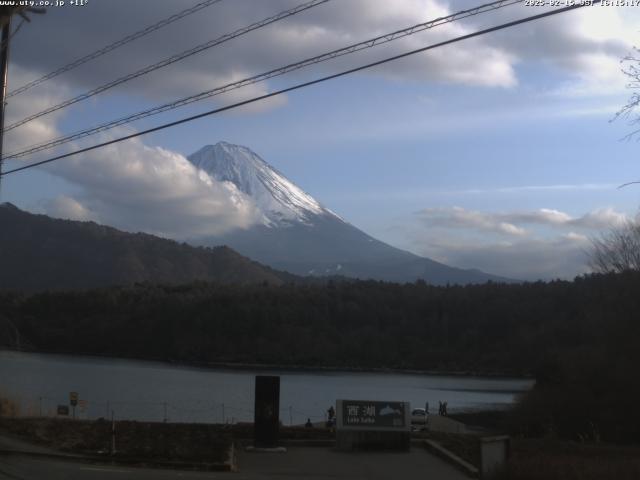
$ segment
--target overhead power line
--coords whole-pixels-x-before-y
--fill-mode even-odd
[[[259,82],[319,63],[386,43],[442,25],[522,2],[524,0],[500,0],[469,9],[460,11],[448,16],[438,18],[354,44],[256,75],[158,106],[87,129],[35,145],[30,146],[21,151],[7,154],[5,158],[18,158],[45,150],[82,138],[177,108]]]
[[[77,96],[29,116],[6,127],[3,131],[7,132],[31,121],[97,95],[117,86],[194,55],[203,51],[214,47],[238,37],[322,4],[326,3],[331,0],[312,0],[295,7],[284,11],[255,23],[219,37],[215,39],[182,52],[159,62],[124,76]]]
[[[168,25],[176,21],[212,5],[220,2],[223,0],[205,0],[191,7],[177,13],[143,29],[97,50],[55,70],[16,89],[7,94],[7,98],[17,95],[26,91],[35,86],[97,58],[103,55]]]
[[[334,79],[411,56],[416,54],[490,33],[562,13],[584,7],[589,4],[577,3],[572,5],[534,15],[517,20],[509,22],[420,48],[374,62],[309,81],[298,84],[263,95],[191,116],[138,132],[47,159],[9,170],[1,174],[3,176],[25,170],[107,146],[196,120],[202,118],[264,100],[281,94],[286,93]],[[598,4],[602,0],[593,0],[592,5]]]

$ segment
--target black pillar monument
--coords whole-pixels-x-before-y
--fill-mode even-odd
[[[255,447],[264,448],[273,448],[277,447],[279,432],[279,410],[280,380],[280,376],[256,376],[255,381],[255,399],[254,422],[254,441]]]

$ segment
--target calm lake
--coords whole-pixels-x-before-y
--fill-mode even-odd
[[[505,407],[514,402],[518,394],[532,387],[533,380],[384,373],[308,372],[211,369],[176,366],[155,362],[0,351],[0,393],[17,401],[24,415],[55,415],[57,405],[69,405],[69,392],[78,392],[81,403],[76,409],[76,417],[91,419],[108,416],[112,410],[116,419],[185,422],[226,422],[249,421],[253,419],[254,375],[281,375],[281,419],[284,424],[305,422],[307,418],[317,421],[322,420],[328,407],[340,398],[353,399],[410,401],[412,407],[423,407],[429,402],[431,412],[437,411],[439,401],[448,401],[448,411]]]

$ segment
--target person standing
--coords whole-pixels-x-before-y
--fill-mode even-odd
[[[335,423],[335,410],[332,404],[328,410],[327,409],[328,418],[327,423],[327,427],[332,427]]]

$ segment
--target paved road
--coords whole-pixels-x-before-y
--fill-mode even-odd
[[[457,480],[469,480],[466,476],[450,465],[429,453],[421,447],[417,446],[405,453],[383,452],[368,452],[346,453],[338,452],[329,448],[311,447],[290,447],[287,453],[256,453],[240,452],[239,457],[240,472],[232,475],[239,480],[279,480],[304,479],[323,480],[327,479],[374,480],[385,480],[399,478],[406,480],[420,479]]]
[[[429,430],[434,431],[449,433],[462,434],[468,433],[467,426],[463,423],[455,420],[447,416],[433,415],[429,415]]]
[[[7,480],[154,480],[167,480],[172,479],[187,480],[224,479],[232,480],[237,477],[233,473],[219,472],[194,472],[156,469],[148,469],[88,464],[13,455],[1,455],[0,460],[0,480]]]
[[[158,469],[149,469],[81,463],[22,455],[0,455],[0,480],[167,480],[171,479],[190,480],[220,479],[225,480],[281,480],[304,479],[323,480],[327,479],[376,480],[399,478],[406,480],[431,478],[441,480],[468,480],[466,476],[448,464],[419,447],[415,447],[408,453],[375,452],[343,453],[320,447],[291,447],[287,453],[257,453],[239,452],[240,471],[236,473],[222,472],[195,472]]]
[[[5,449],[26,452],[44,453],[48,453],[55,454],[60,452],[53,449],[37,445],[14,438],[0,433],[0,450]]]

